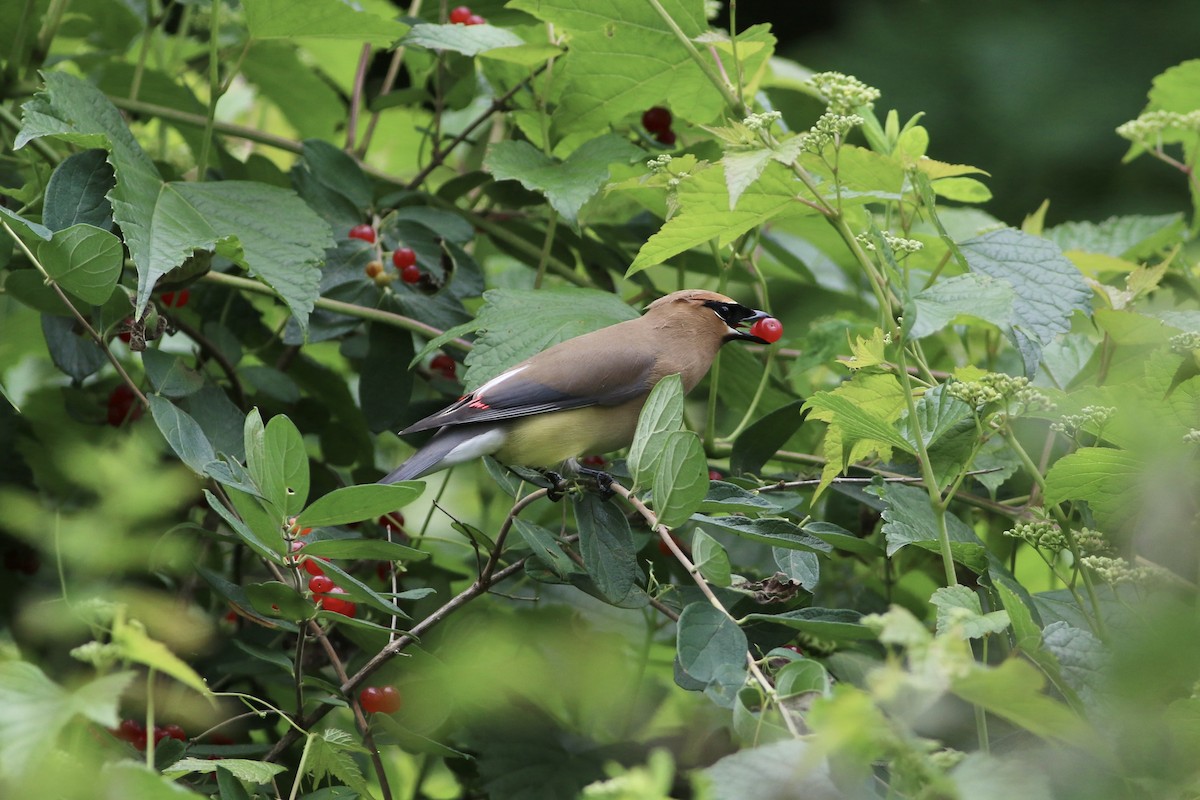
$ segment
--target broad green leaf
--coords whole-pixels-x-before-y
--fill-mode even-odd
[[[729,198],[729,211],[734,210],[743,192],[758,179],[771,161],[774,153],[766,147],[760,149],[728,151],[720,161],[724,170]]]
[[[193,394],[204,386],[204,377],[188,367],[182,358],[177,355],[154,349],[148,349],[142,353],[143,366],[155,392],[166,397],[177,398]]]
[[[619,605],[635,592],[640,575],[634,543],[628,521],[620,509],[588,492],[572,497],[580,537],[579,547],[585,568],[601,594],[613,604]]]
[[[989,634],[1000,633],[1009,627],[1009,617],[1007,611],[995,611],[983,614],[979,596],[969,588],[961,585],[938,588],[929,601],[937,608],[937,617],[936,630],[939,636],[957,628],[963,637],[968,639],[981,638]]]
[[[245,594],[256,611],[265,617],[286,619],[292,621],[301,621],[309,619],[314,616],[316,609],[313,602],[303,596],[293,587],[277,581],[246,584],[244,588]]]
[[[414,371],[398,368],[413,357],[413,338],[410,332],[388,324],[372,323],[367,330],[368,348],[359,374],[358,395],[362,409],[373,433],[398,429],[409,412],[408,407],[414,381]]]
[[[41,321],[42,332],[53,363],[57,368],[77,382],[81,382],[104,366],[107,360],[102,349],[89,337],[78,332],[73,317],[43,315]]]
[[[643,153],[625,138],[610,134],[606,134],[585,142],[577,148],[562,162],[556,162],[527,142],[510,140],[499,142],[490,148],[483,165],[498,180],[516,180],[527,189],[543,194],[557,213],[577,228],[579,213],[584,204],[596,194],[609,178],[611,163],[628,163]]]
[[[748,642],[744,633],[734,621],[705,601],[697,601],[685,607],[678,621],[677,650],[676,656],[678,665],[689,678],[717,692],[717,698],[731,698],[745,681],[747,666],[747,652]]]
[[[330,578],[334,580],[335,584],[346,591],[345,597],[356,602],[367,604],[388,615],[394,616],[402,620],[410,620],[410,616],[391,601],[359,579],[349,573],[335,561],[321,560],[320,566]],[[337,619],[346,619],[342,615],[331,612],[322,612],[333,615]]]
[[[137,674],[130,671],[114,673],[84,684],[72,692],[56,684],[35,665],[17,660],[0,661],[0,704],[5,710],[0,716],[0,774],[10,777],[19,776],[35,764],[37,759],[53,752],[62,730],[77,713],[100,725],[112,727],[119,721],[118,708],[121,695]]]
[[[300,432],[288,417],[282,414],[274,417],[267,423],[264,434],[265,471],[263,488],[271,502],[287,516],[293,516],[303,509],[307,499],[309,488],[309,469],[307,452]]]
[[[780,512],[781,507],[760,493],[748,491],[731,483],[723,481],[710,481],[708,488],[708,492],[699,510],[707,514],[717,513],[767,514]]]
[[[4,221],[19,234],[24,236],[48,241],[52,238],[53,230],[43,225],[27,219],[7,208],[0,206],[0,220]]]
[[[693,562],[705,580],[716,586],[729,587],[731,578],[731,567],[728,555],[723,547],[714,539],[698,529],[694,534],[691,542],[692,556]]]
[[[483,294],[485,304],[469,329],[481,333],[465,362],[469,368],[464,378],[465,391],[471,391],[515,364],[559,342],[616,323],[635,318],[636,312],[611,293],[588,289],[569,288],[553,290],[492,289]]]
[[[518,517],[513,522],[518,533],[538,558],[561,579],[568,579],[570,575],[576,573],[580,570],[575,564],[562,550],[558,544],[554,533],[545,528]]]
[[[55,169],[46,188],[43,215],[43,223],[52,230],[59,231],[80,223],[86,223],[106,231],[112,226],[112,208],[106,196],[115,184],[115,175],[103,149],[92,149],[71,155],[62,161]]]
[[[882,514],[884,521],[883,530],[887,543],[887,556],[892,556],[904,546],[913,544],[935,553],[939,552],[938,522],[925,490],[896,483],[888,483],[880,487],[870,486],[865,491],[882,499],[888,504]],[[969,526],[948,511],[944,513],[951,551],[955,561],[981,574],[987,565],[986,548]]]
[[[776,614],[751,613],[742,618],[743,623],[759,622],[780,625],[803,632],[821,639],[830,639],[836,641],[851,641],[873,639],[877,636],[873,629],[861,623],[862,613],[849,609],[837,609],[810,607]]]
[[[784,445],[799,428],[808,414],[803,409],[803,401],[797,400],[773,410],[756,420],[742,432],[734,442],[730,460],[730,468],[737,474],[757,474],[763,467]]]
[[[296,523],[301,528],[343,524],[376,518],[402,507],[416,499],[423,492],[425,483],[418,481],[407,481],[394,484],[371,484],[342,487],[319,498],[297,516]]]
[[[338,0],[247,0],[244,4],[247,26],[253,39],[294,38],[345,39],[356,43],[367,42],[380,46],[390,45],[404,35],[408,28],[401,23],[359,10]]]
[[[1104,671],[1112,656],[1102,641],[1090,632],[1070,625],[1062,621],[1056,621],[1046,626],[1043,632],[1043,647],[1057,661],[1062,677],[1085,704],[1093,705],[1104,701],[1104,692],[1108,678]]]
[[[816,737],[780,741],[740,750],[725,756],[701,771],[711,788],[713,800],[731,800],[748,797],[748,787],[752,787],[755,797],[772,798],[836,798],[846,796],[832,780],[830,766],[819,749]]]
[[[307,61],[294,42],[281,40],[256,40],[242,59],[240,74],[257,88],[260,97],[275,105],[295,131],[295,136],[304,140],[334,139],[345,119],[345,111],[341,97],[324,75]]]
[[[677,374],[667,376],[660,380],[651,391],[641,411],[628,457],[628,465],[636,485],[640,487],[654,486],[657,464],[662,457],[662,446],[668,434],[680,432],[683,426],[683,394],[681,378]]]
[[[121,658],[144,665],[169,676],[200,693],[207,696],[210,692],[207,683],[190,665],[172,652],[165,644],[149,637],[143,625],[136,620],[126,620],[119,617],[113,624],[111,635],[111,645],[121,654]]]
[[[253,528],[226,508],[224,504],[214,495],[205,489],[205,496],[210,507],[214,509],[235,535],[241,539],[253,550],[259,555],[278,565],[283,565],[283,541],[281,535],[275,535],[273,540],[262,539]],[[248,501],[254,503],[253,497],[242,494]]]
[[[814,552],[830,552],[832,548],[823,541],[807,534],[800,527],[785,519],[775,518],[752,519],[741,516],[710,517],[700,514],[696,514],[691,518],[702,527],[710,531],[719,531],[733,534],[740,537],[777,547],[788,549],[808,550]]]
[[[348,231],[350,227],[361,221],[364,211],[372,202],[373,192],[370,180],[351,156],[330,143],[310,138],[303,143],[301,155],[289,173],[293,186],[306,203],[336,229]]]
[[[152,415],[160,431],[177,456],[194,472],[199,475],[205,475],[205,466],[216,460],[216,454],[204,433],[192,417],[165,398],[152,394],[147,397]]]
[[[347,732],[337,729],[327,729],[320,734],[309,733],[307,746],[309,758],[305,765],[305,771],[311,776],[314,783],[319,783],[329,776],[333,776],[368,800],[374,800],[372,795],[353,754],[366,752]]]
[[[1003,329],[1012,323],[1015,297],[1012,285],[983,274],[970,273],[938,280],[933,286],[918,293],[913,297],[917,310],[917,317],[910,331],[910,337],[919,339],[940,331],[960,317],[966,316],[981,319]]]
[[[1015,294],[1012,322],[1005,331],[1022,354],[1027,375],[1034,375],[1039,362],[1042,348],[1070,328],[1070,316],[1077,310],[1089,315],[1091,308],[1091,291],[1078,270],[1054,243],[1011,229],[1001,229],[964,242],[960,246],[972,272],[983,274],[1010,284]]]
[[[957,202],[976,203],[982,203],[992,199],[992,194],[986,185],[977,179],[966,177],[948,177],[932,181],[932,188],[938,196]]]
[[[780,571],[792,581],[799,583],[806,591],[813,592],[819,583],[820,571],[820,560],[815,553],[807,551],[773,547],[772,552],[773,560]]]
[[[871,556],[879,554],[879,548],[874,542],[853,534],[849,531],[833,523],[821,521],[814,521],[803,526],[803,531],[819,539],[837,550]]]
[[[113,292],[122,269],[124,260],[122,243],[115,235],[88,224],[80,223],[56,232],[50,242],[42,242],[37,249],[37,255],[48,273],[62,288],[92,305],[103,305]]]
[[[803,658],[787,664],[775,674],[776,688],[781,697],[811,692],[827,695],[832,685],[832,679],[821,662]]]
[[[414,26],[404,37],[401,43],[431,50],[456,52],[468,56],[474,56],[493,49],[517,47],[525,44],[524,40],[508,29],[485,24],[474,25],[421,23]]]
[[[1130,216],[1114,217],[1099,223],[1082,221],[1063,223],[1045,231],[1045,236],[1056,244],[1064,251],[1079,251],[1135,261],[1148,257],[1177,240],[1186,227],[1180,213],[1153,216]]]
[[[1028,662],[1018,659],[1009,659],[994,668],[980,666],[952,679],[952,691],[961,698],[1019,726],[1042,738],[1070,741],[1078,739],[1086,730],[1084,721],[1065,705],[1042,693],[1045,682],[1043,676]]]
[[[264,616],[255,611],[249,597],[242,586],[231,583],[217,573],[202,566],[198,566],[196,571],[216,593],[233,607],[238,614],[248,617],[264,627],[277,628],[294,633],[299,630],[298,626],[292,622],[275,618]],[[290,665],[287,669],[287,674],[293,673]]]
[[[377,539],[346,538],[305,541],[303,552],[308,555],[332,558],[395,561],[411,561],[425,559],[429,554],[417,549],[393,542]]]
[[[863,440],[871,442],[874,448],[898,448],[907,453],[915,453],[915,448],[900,433],[890,419],[875,412],[875,404],[865,406],[853,392],[845,391],[845,387],[831,392],[819,392],[808,399],[806,404],[816,418],[835,423],[842,431],[844,436],[854,441]],[[896,409],[896,416],[901,409]],[[880,395],[879,400],[886,399]]]
[[[215,772],[219,769],[224,769],[237,778],[258,785],[269,783],[274,776],[286,771],[286,767],[276,764],[245,759],[229,758],[206,759],[191,757],[179,760],[163,770],[164,775],[173,779],[190,774],[205,774]]]
[[[928,447],[936,443],[949,433],[962,426],[966,420],[973,419],[973,410],[970,405],[946,392],[942,384],[920,396],[915,405],[923,443]],[[916,434],[911,418],[906,411],[897,423],[897,428],[915,450],[916,448]]]
[[[1046,503],[1056,504],[1068,500],[1086,500],[1101,529],[1117,529],[1133,515],[1138,512],[1137,489],[1144,467],[1141,459],[1126,451],[1100,447],[1085,447],[1067,455],[1055,462],[1046,476]]]
[[[974,800],[1009,800],[1018,796],[1024,800],[1054,800],[1055,794],[1051,788],[1049,776],[1025,759],[1017,757],[1001,758],[986,753],[974,752],[967,755],[949,771],[949,777],[957,796]]]
[[[728,190],[723,168],[716,165],[697,171],[680,181],[677,194],[680,211],[643,245],[626,274],[627,278],[692,248],[713,241],[720,247],[726,246],[747,231],[775,218],[783,216],[805,216],[817,213],[815,209],[797,200],[797,187],[794,174],[781,164],[771,161],[759,179],[741,195],[736,209],[730,211]]]
[[[655,461],[655,470],[652,484],[654,509],[660,523],[670,528],[677,527],[690,518],[699,508],[708,490],[709,481],[706,459],[699,437],[691,431],[676,431],[657,437],[658,457]]]

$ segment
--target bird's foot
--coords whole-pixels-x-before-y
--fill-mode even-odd
[[[547,490],[547,496],[551,501],[558,502],[569,489],[569,484],[559,473],[549,470],[538,470],[541,474],[550,484]]]
[[[612,475],[604,471],[583,467],[577,467],[577,473],[581,484],[598,494],[602,500],[608,501],[616,494],[612,487],[614,480]]]

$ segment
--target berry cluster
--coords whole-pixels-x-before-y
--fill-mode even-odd
[[[116,728],[108,729],[115,738],[131,743],[137,750],[145,750],[152,734],[154,745],[160,743],[163,739],[170,738],[185,742],[187,738],[185,731],[178,724],[169,724],[165,726],[154,726],[153,731],[149,733],[141,722],[133,719],[123,719]]]
[[[672,123],[673,119],[670,111],[664,107],[656,106],[644,112],[642,116],[642,126],[661,144],[672,147],[676,141],[676,136],[672,129]]]
[[[417,258],[415,251],[408,247],[399,247],[391,253],[391,260],[402,281],[409,284],[420,283],[422,274],[416,264]],[[364,272],[379,286],[386,286],[395,278],[387,273],[383,263],[379,258],[369,262]],[[353,239],[358,239],[372,245],[377,242],[377,233],[371,224],[361,224],[353,227],[349,232],[348,236]]]
[[[369,713],[380,713],[393,714],[401,708],[402,700],[398,691],[393,685],[378,687],[368,687],[362,690],[359,696],[360,703],[364,712]]]
[[[472,26],[486,23],[486,19],[480,15],[473,12],[469,7],[464,5],[456,7],[449,13],[449,22],[452,24],[458,24]]]
[[[346,590],[336,585],[332,579],[326,576],[318,560],[330,561],[327,557],[310,557],[303,554],[304,542],[292,541],[291,551],[298,564],[310,575],[309,588],[320,607],[328,611],[352,618],[356,617],[357,607],[355,603],[345,598]],[[298,535],[306,535],[312,529],[304,529]]]

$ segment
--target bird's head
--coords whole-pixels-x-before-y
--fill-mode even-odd
[[[749,328],[756,322],[771,317],[766,312],[747,307],[724,295],[706,290],[682,290],[667,295],[655,301],[648,306],[646,314],[674,319],[689,320],[720,337],[721,341],[743,340],[768,345],[766,340],[749,332]]]

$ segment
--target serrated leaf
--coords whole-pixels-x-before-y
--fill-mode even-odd
[[[889,557],[905,546],[912,544],[935,553],[940,551],[937,521],[926,490],[889,482],[880,487],[871,485],[864,490],[884,500],[888,504],[882,515],[884,520],[883,530],[887,543],[887,553]],[[987,566],[986,548],[969,526],[947,511],[945,519],[950,546],[955,561],[981,574]]]
[[[917,316],[910,331],[911,338],[919,339],[940,331],[960,316],[968,316],[983,320],[1003,329],[1012,323],[1015,294],[1011,284],[982,274],[970,273],[939,280],[932,286],[913,296],[917,309]]]
[[[41,243],[37,249],[37,255],[48,273],[62,288],[92,305],[103,305],[114,290],[124,262],[123,248],[119,239],[110,233],[88,224],[80,223],[56,232],[50,241]]]
[[[845,384],[834,392],[820,392],[810,397],[806,403],[814,417],[836,424],[850,440],[864,440],[871,443],[872,448],[896,448],[911,454],[915,448],[900,433],[888,417],[897,418],[901,410],[888,401],[896,399],[890,394],[879,394],[877,390],[888,388],[887,384],[858,382]],[[862,403],[863,395],[867,395],[878,401],[867,404]],[[885,409],[886,416],[879,413],[876,409]]]
[[[1087,253],[1105,255],[1113,258],[1136,261],[1148,257],[1170,243],[1178,240],[1185,230],[1185,224],[1181,213],[1152,216],[1135,215],[1131,216],[1113,217],[1098,223],[1084,221],[1063,223],[1045,231],[1045,237],[1056,243],[1064,251],[1081,251]]]
[[[725,154],[721,161],[724,170],[729,198],[729,211],[734,210],[743,192],[759,178],[773,158],[774,154],[769,148],[731,151]]]
[[[194,472],[199,475],[204,475],[206,466],[216,460],[216,454],[211,444],[198,424],[191,416],[166,399],[157,395],[148,395],[148,399],[152,416],[161,433],[178,457]]]
[[[493,289],[483,293],[484,304],[470,330],[479,331],[480,335],[465,362],[469,368],[464,378],[465,391],[471,391],[515,364],[561,341],[616,323],[635,318],[636,312],[611,293],[588,289],[569,288],[552,290]]]
[[[426,484],[420,481],[405,481],[393,484],[371,484],[341,487],[319,498],[297,515],[296,525],[302,528],[344,524],[377,518],[406,505],[421,495]]]
[[[121,658],[136,662],[168,675],[183,684],[206,696],[210,693],[207,684],[191,666],[173,653],[166,645],[150,637],[141,623],[135,620],[126,620],[119,618],[113,624],[111,635],[111,644],[121,654]]]
[[[691,517],[699,508],[708,490],[708,471],[704,451],[698,436],[690,431],[676,431],[657,437],[658,456],[652,484],[654,509],[660,523],[670,528],[677,527]]]
[[[284,766],[266,762],[234,758],[219,758],[213,759],[189,757],[175,762],[163,770],[164,775],[173,779],[189,774],[202,774],[213,773],[220,769],[224,769],[237,778],[258,785],[269,783],[274,776],[286,771]]]
[[[1079,271],[1052,242],[1012,229],[1001,229],[961,243],[960,248],[973,273],[981,273],[1010,284],[1015,296],[1011,321],[1005,331],[1022,354],[1027,375],[1033,375],[1040,361],[1041,349],[1070,328],[1070,316],[1077,310],[1089,315],[1091,308],[1091,291]]]
[[[364,748],[355,744],[350,735],[343,731],[335,729],[327,729],[320,735],[309,733],[308,744],[309,759],[305,763],[306,771],[315,783],[320,783],[327,776],[333,776],[368,800],[373,797],[359,767],[351,754],[364,752]]]
[[[968,420],[973,418],[973,408],[965,402],[944,391],[944,385],[940,385],[920,396],[915,405],[922,441],[926,447],[932,446],[949,433],[962,426]],[[898,421],[897,428],[911,445],[916,449],[916,434],[911,417],[906,411]]]
[[[1117,529],[1138,511],[1137,488],[1143,469],[1142,460],[1126,451],[1111,448],[1085,447],[1063,457],[1054,463],[1046,477],[1046,503],[1056,504],[1068,500],[1086,500],[1101,529]]]
[[[60,733],[76,714],[81,714],[99,725],[112,726],[117,725],[120,696],[135,676],[134,672],[118,672],[86,683],[71,693],[50,679],[36,665],[16,660],[0,661],[0,704],[5,710],[0,716],[0,774],[10,777],[19,776],[32,766],[37,756],[53,752]]]
[[[245,0],[246,23],[252,38],[260,39],[307,37],[321,39],[342,39],[384,46],[390,45],[406,33],[408,29],[405,25],[356,8],[336,0]]]
[[[989,634],[1000,633],[1009,627],[1009,617],[1006,611],[994,611],[987,614],[983,613],[979,596],[969,588],[961,585],[938,588],[931,597],[929,602],[937,608],[936,630],[939,636],[957,628],[966,639],[981,638]]]
[[[421,23],[414,26],[404,37],[401,43],[431,50],[456,52],[468,56],[474,56],[493,49],[517,47],[525,44],[524,40],[508,29],[485,24],[474,25]]]
[[[43,216],[43,221],[50,230],[59,231],[79,223],[86,223],[106,231],[112,226],[112,208],[106,196],[115,184],[115,177],[112,167],[107,163],[105,150],[93,149],[74,154],[63,160],[55,169],[46,188]]]
[[[580,537],[579,548],[585,568],[601,593],[611,603],[619,605],[636,591],[640,572],[631,530],[628,521],[620,509],[589,492],[572,497]]]
[[[611,164],[628,163],[642,155],[642,151],[624,138],[611,134],[606,134],[584,142],[562,162],[555,161],[524,141],[503,141],[491,146],[484,161],[484,167],[498,180],[516,180],[527,189],[543,194],[555,210],[573,226],[577,226],[580,208],[596,194],[609,178]]]

